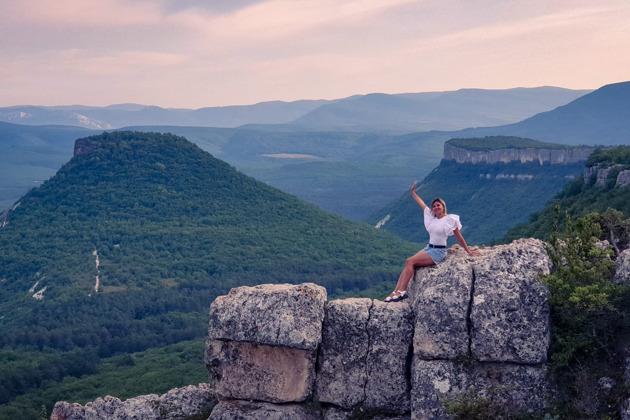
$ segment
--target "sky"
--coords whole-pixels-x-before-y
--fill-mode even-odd
[[[596,89],[607,84],[630,80],[630,0],[222,0],[0,0],[0,106],[25,105],[80,105],[103,106],[127,103],[194,109],[219,106],[246,105],[273,100],[336,99],[358,94],[449,91],[463,88],[504,89],[519,87],[557,86],[572,89]]]

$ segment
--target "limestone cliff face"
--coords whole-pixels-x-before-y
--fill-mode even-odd
[[[326,289],[315,284],[283,285],[265,285],[235,288],[228,295],[219,297],[211,305],[205,361],[210,387],[190,389],[196,397],[189,406],[201,411],[215,394],[219,399],[208,419],[348,419],[367,409],[395,419],[449,419],[442,403],[471,391],[506,410],[541,415],[547,410],[547,397],[551,391],[546,379],[546,357],[550,339],[548,289],[535,278],[550,271],[551,265],[541,241],[529,239],[482,249],[482,256],[470,257],[462,250],[450,250],[444,262],[434,267],[418,268],[408,288],[410,298],[396,303],[360,298],[327,301]],[[149,419],[180,418],[161,410],[166,397],[144,396],[123,402],[100,399],[86,405],[56,403],[53,419],[126,418],[134,413]]]
[[[510,148],[482,151],[471,150],[455,146],[447,142],[444,146],[444,160],[454,160],[458,163],[471,163],[476,164],[483,163],[488,164],[499,163],[520,162],[522,163],[533,162],[557,164],[564,164],[575,163],[587,160],[588,156],[593,152],[593,149],[581,148],[552,149],[536,148]]]
[[[596,187],[603,188],[611,181],[614,181],[614,187],[623,187],[630,184],[630,170],[627,165],[618,164],[610,166],[602,165],[589,166],[584,169],[584,180],[585,184],[593,183]]]

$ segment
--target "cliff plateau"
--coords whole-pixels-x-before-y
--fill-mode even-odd
[[[593,148],[555,148],[535,147],[513,148],[505,148],[493,150],[472,150],[462,147],[458,147],[448,142],[445,142],[443,160],[454,160],[458,163],[487,164],[518,162],[522,163],[537,162],[541,165],[545,163],[554,164],[568,164],[586,161],[589,156],[593,151]]]
[[[443,404],[473,392],[508,413],[544,414],[551,389],[546,380],[546,356],[549,343],[549,314],[548,289],[535,278],[550,271],[550,263],[541,241],[526,238],[509,244],[482,249],[482,256],[470,257],[462,250],[450,249],[446,260],[438,266],[418,269],[409,287],[409,299],[396,303],[360,298],[327,301],[326,289],[311,283],[239,287],[216,299],[211,306],[205,360],[210,386],[220,399],[208,419],[347,419],[363,410],[399,419],[449,419]],[[58,402],[51,417],[56,420],[87,418],[87,406]],[[170,414],[153,410],[155,414],[142,418],[165,419]],[[130,418],[103,414],[88,418]],[[155,397],[145,404],[156,404]]]

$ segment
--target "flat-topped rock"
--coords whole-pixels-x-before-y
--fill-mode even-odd
[[[315,350],[320,343],[322,323],[324,316],[324,307],[327,297],[326,288],[310,283],[296,285],[285,284],[275,285],[268,284],[251,287],[240,287],[232,289],[228,295],[217,297],[210,307],[209,338],[215,340],[238,341],[308,350]]]

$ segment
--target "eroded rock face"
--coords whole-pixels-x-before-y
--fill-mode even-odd
[[[365,299],[348,299],[328,302],[326,310],[317,376],[317,395],[320,402],[332,403],[347,410],[358,407],[375,408],[392,413],[404,413],[409,411],[409,388],[408,373],[413,331],[413,316],[410,306],[404,303],[396,305]]]
[[[366,396],[362,406],[369,408],[376,408],[393,413],[405,413],[409,411],[410,386],[409,374],[411,362],[414,317],[410,306],[404,302],[399,305],[394,305],[374,300],[367,327],[370,340],[370,347],[367,360],[367,373]]]
[[[315,378],[315,365],[318,346],[321,341],[325,302],[327,297],[325,288],[313,284],[285,285],[265,285],[232,289],[228,295],[219,297],[212,303],[210,311],[209,338],[207,342],[205,360],[209,375],[209,383],[221,396],[236,399],[247,399],[281,403],[306,400],[312,395]]]
[[[329,302],[326,307],[326,315],[324,320],[322,342],[319,358],[319,365],[317,385],[317,393],[321,402],[329,402],[345,408],[350,408],[362,402],[365,398],[365,385],[367,381],[367,355],[369,347],[369,339],[367,328],[370,310],[372,303],[370,299],[347,299]]]
[[[154,394],[141,396],[122,401],[115,397],[107,396],[88,403],[84,406],[76,403],[60,402],[56,403],[51,416],[51,420],[125,420],[129,419],[164,420],[181,420],[193,418],[205,418],[209,415],[216,400],[215,394],[206,383],[198,386],[190,386],[174,389],[161,396]]]
[[[451,359],[468,356],[470,343],[468,329],[468,322],[473,281],[472,260],[461,257],[467,253],[458,253],[456,257],[452,254],[447,257],[449,261],[438,265],[417,270],[415,275],[408,287],[409,299],[415,315],[413,346],[414,354],[427,360],[436,359]]]
[[[540,275],[549,275],[551,264],[541,241],[533,240],[520,240],[508,245],[497,246],[487,250],[482,258],[475,258],[473,263],[474,283],[473,299],[471,303],[470,322],[471,356],[474,360],[492,362],[510,362],[532,364],[545,362],[550,338],[549,318],[550,314],[549,291],[538,279]]]
[[[554,164],[566,164],[576,162],[585,161],[594,150],[585,148],[577,149],[555,149],[533,148],[526,148],[518,149],[514,148],[485,151],[476,151],[454,146],[447,141],[444,146],[444,160],[454,160],[460,163],[496,163],[501,162],[506,163],[515,161],[526,162],[538,162],[541,164],[548,162]]]
[[[246,342],[310,350],[315,350],[320,343],[324,307],[327,297],[326,288],[310,283],[298,285],[261,285],[253,287],[240,287],[232,289],[228,295],[219,297],[210,305],[209,339]]]
[[[466,395],[475,398],[485,398],[501,409],[504,414],[531,414],[544,412],[547,407],[547,399],[549,395],[549,389],[545,378],[546,372],[544,365],[523,365],[503,363],[466,363],[443,360],[424,360],[414,357],[412,376],[412,419],[449,419],[443,404],[449,401],[457,401]]]
[[[482,256],[471,257],[462,250],[450,250],[446,260],[437,266],[418,269],[408,289],[415,316],[411,396],[411,412],[414,419],[437,419],[448,418],[443,405],[445,399],[455,399],[476,388],[476,396],[490,399],[493,404],[525,412],[540,412],[546,405],[545,361],[550,338],[548,290],[537,278],[550,272],[551,263],[540,240],[517,240],[511,244],[482,249]],[[509,393],[501,392],[506,386],[515,388]]]
[[[616,284],[625,285],[630,285],[630,249],[625,249],[627,250],[622,251],[616,261],[615,268],[615,275],[613,280]]]
[[[209,375],[209,383],[221,397],[237,399],[247,399],[281,403],[287,402],[304,401],[311,396],[315,379],[315,373],[316,351],[313,351],[245,342],[235,342],[216,340],[208,340],[206,347],[206,365]]]
[[[414,355],[426,360],[468,358],[483,361],[530,363],[541,363],[545,361],[550,334],[549,319],[548,289],[537,279],[539,275],[549,274],[551,264],[541,241],[532,239],[514,241],[510,244],[483,249],[481,256],[471,257],[462,250],[450,250],[444,262],[436,266],[418,269],[408,288],[415,315],[414,343]]]

